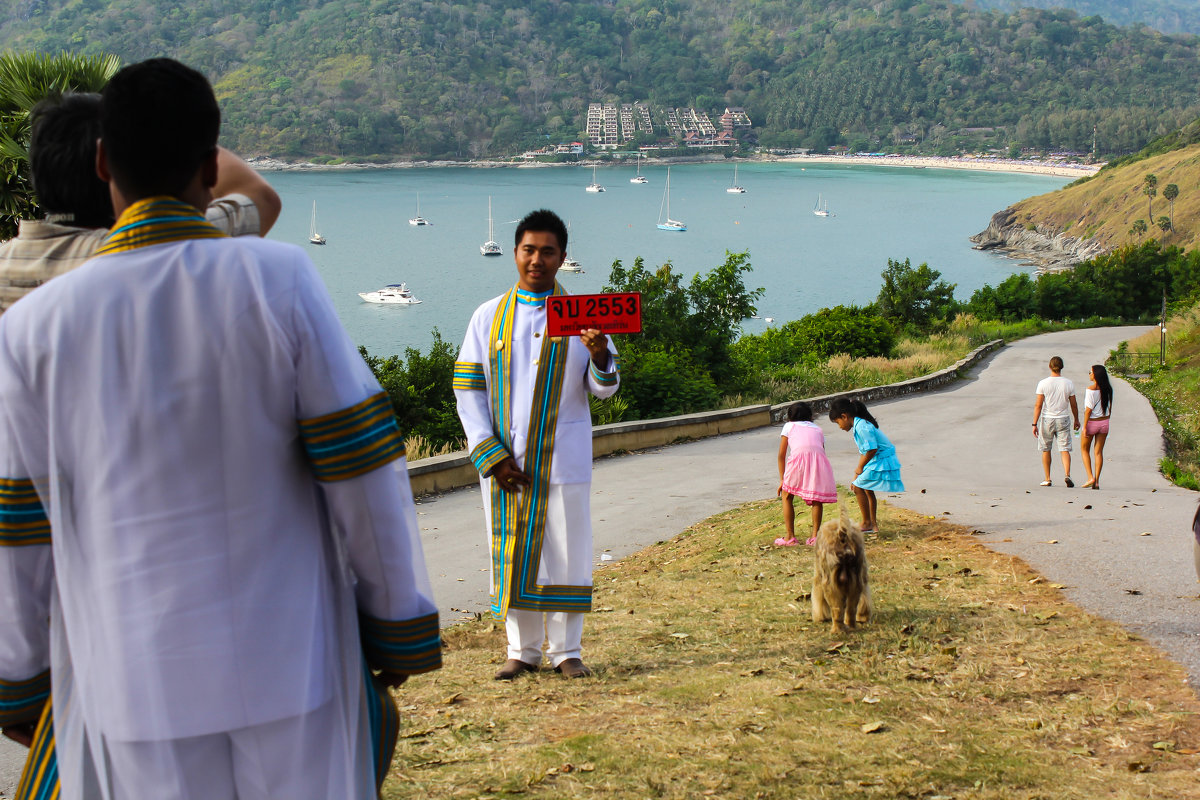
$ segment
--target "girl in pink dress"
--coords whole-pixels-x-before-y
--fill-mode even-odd
[[[836,487],[831,464],[825,453],[823,432],[812,420],[811,406],[805,402],[797,402],[788,409],[788,421],[782,430],[778,458],[780,485],[776,495],[782,496],[786,536],[775,539],[777,546],[793,546],[798,543],[795,537],[793,496],[802,498],[811,508],[813,535],[806,543],[812,545],[822,521],[824,504],[837,501]]]

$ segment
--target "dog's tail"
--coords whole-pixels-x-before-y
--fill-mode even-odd
[[[843,520],[849,520],[850,518],[849,513],[844,498],[839,495],[838,500],[839,517]],[[1200,516],[1200,510],[1198,510],[1198,516]]]

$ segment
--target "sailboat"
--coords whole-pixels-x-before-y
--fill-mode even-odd
[[[668,167],[663,200],[660,206],[659,221],[657,225],[658,229],[666,231],[682,232],[687,230],[686,224],[680,221],[672,219],[670,215],[670,198],[669,194],[670,186],[670,168]],[[663,211],[664,205],[666,211],[665,222],[663,221]]]
[[[326,245],[326,240],[318,231],[317,226],[316,205],[315,201],[313,202],[309,241],[313,245]]]
[[[737,174],[738,166],[735,162],[735,167],[732,185],[726,189],[726,193],[737,194],[746,193],[745,188],[737,184]]]
[[[630,183],[635,184],[648,184],[648,179],[640,173],[640,151],[638,154],[637,173],[634,177],[630,179]]]
[[[828,205],[826,200],[825,202],[819,193],[817,202],[814,206],[813,211],[814,215],[821,217],[830,217],[834,215],[828,211]]]
[[[409,219],[409,224],[416,226],[424,226],[431,225],[431,223],[420,215],[419,193],[417,193],[416,208],[417,213],[415,217]]]
[[[489,226],[488,241],[479,247],[481,254],[485,256],[498,256],[503,254],[502,248],[494,239],[493,221],[492,212],[492,199],[489,195],[489,207],[488,228]]]
[[[598,193],[606,191],[605,187],[596,182],[596,164],[593,167],[593,181],[586,187],[585,191],[592,193]]]

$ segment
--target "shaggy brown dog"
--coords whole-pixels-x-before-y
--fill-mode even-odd
[[[852,522],[843,509],[840,518],[823,522],[817,535],[814,579],[812,593],[812,616],[814,623],[832,619],[832,633],[842,632],[842,624],[851,629],[856,628],[856,622],[868,622],[872,614],[871,596],[863,536],[858,525]]]

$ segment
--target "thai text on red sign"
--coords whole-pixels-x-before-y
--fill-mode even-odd
[[[641,293],[607,293],[590,295],[553,295],[547,298],[547,336],[575,336],[585,329],[597,329],[606,334],[619,334],[638,333],[642,330]]]

